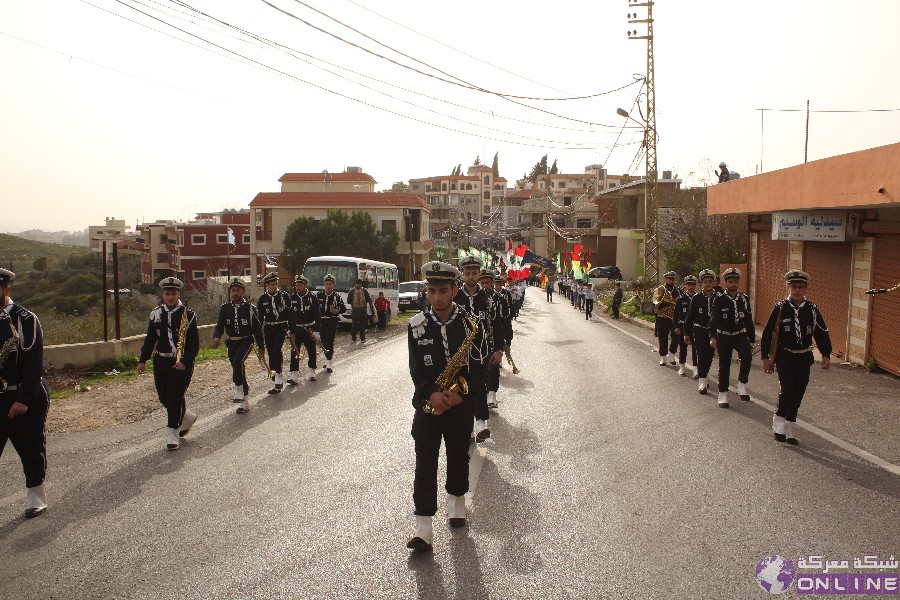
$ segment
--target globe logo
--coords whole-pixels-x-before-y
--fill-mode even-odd
[[[783,556],[777,555],[769,555],[758,562],[755,573],[757,581],[763,590],[770,594],[781,594],[790,589],[796,574],[792,561]]]

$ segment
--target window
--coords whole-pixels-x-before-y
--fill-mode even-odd
[[[572,198],[571,196],[567,196],[565,197],[564,198],[564,206],[571,206],[572,202]]]
[[[442,191],[447,191],[447,184],[445,183],[444,182],[441,186]]]
[[[397,220],[393,219],[386,219],[382,221],[382,232],[384,233],[393,232],[397,232]]]
[[[251,274],[251,269],[248,267],[243,270],[243,275],[248,276],[252,275]]]
[[[220,268],[218,272],[218,275],[221,276],[228,276],[228,270],[225,268]]]
[[[588,228],[588,229],[592,227],[592,221],[589,217],[584,219],[577,219],[576,222],[576,227],[579,228]]]
[[[483,179],[483,183],[486,185],[489,185],[490,183],[490,176],[486,175],[485,175]]]
[[[158,253],[156,257],[156,262],[164,263],[168,263],[169,259],[169,255],[166,253]]]
[[[457,188],[457,184],[455,183],[451,183],[450,189],[452,190],[456,190]]]
[[[216,238],[218,244],[227,244],[228,242],[228,235],[226,234],[218,234],[217,233]]]
[[[205,275],[205,271],[199,270],[194,270],[196,271],[192,271],[192,277],[194,280],[205,279],[206,273]]]
[[[191,243],[195,245],[204,245],[206,241],[206,234],[192,234],[191,237]]]
[[[486,205],[484,205],[483,208],[483,213],[488,214],[490,211],[490,206]]]
[[[483,198],[487,200],[491,199],[490,198],[490,193],[489,191],[485,191],[483,194]]]
[[[250,242],[250,234],[243,234],[242,239],[243,243],[245,244],[249,244]]]
[[[160,243],[165,244],[168,242],[168,237],[166,233],[162,233],[159,235],[159,239]]]

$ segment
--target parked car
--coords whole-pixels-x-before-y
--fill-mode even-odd
[[[409,310],[419,310],[419,291],[421,287],[425,285],[425,281],[410,281],[408,282],[403,282],[399,284],[399,293],[398,304],[400,313]]]
[[[623,278],[620,268],[616,266],[602,266],[590,269],[588,273],[588,277],[594,284],[598,284],[605,280],[610,280],[621,281]]]

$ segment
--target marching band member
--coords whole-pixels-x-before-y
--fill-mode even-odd
[[[784,277],[789,286],[789,296],[775,305],[762,334],[761,351],[764,370],[768,374],[777,371],[780,386],[777,409],[773,418],[773,436],[776,441],[796,445],[798,442],[794,434],[794,426],[799,408],[809,381],[811,367],[814,362],[812,347],[813,339],[822,356],[821,365],[823,369],[829,369],[832,346],[828,330],[818,306],[807,300],[806,293],[810,276],[802,271],[794,270],[786,273]]]
[[[468,452],[475,408],[473,395],[483,386],[480,376],[472,376],[472,367],[482,362],[487,351],[484,333],[475,316],[471,316],[452,300],[457,291],[454,284],[460,272],[450,264],[432,261],[423,267],[427,296],[432,308],[413,316],[408,327],[409,368],[415,390],[412,403],[415,410],[411,432],[415,445],[416,464],[413,496],[416,520],[415,534],[407,543],[407,548],[414,550],[431,550],[433,542],[433,517],[437,511],[438,464],[441,442],[444,442],[447,460],[445,489],[448,521],[451,527],[463,527],[466,523],[465,495],[469,488],[469,459]],[[467,389],[450,389],[450,384],[438,386],[444,378],[455,381],[460,377],[467,385]],[[499,362],[500,352],[490,357],[491,362]],[[473,333],[473,324],[479,330]]]
[[[320,318],[321,340],[325,349],[326,373],[333,373],[333,358],[335,337],[339,321],[339,316],[346,311],[346,307],[339,293],[334,292],[335,278],[332,274],[326,274],[323,280],[324,290],[317,293],[320,310]]]
[[[511,308],[507,296],[502,293],[505,278],[501,275],[495,275],[494,280],[494,293],[492,299],[493,319],[492,328],[495,341],[495,348],[499,347],[504,352],[510,352],[513,335]],[[499,404],[496,395],[499,390],[500,363],[489,365],[487,403],[488,408],[498,408]],[[502,346],[498,343],[502,337]]]
[[[44,486],[46,471],[46,441],[45,424],[50,401],[47,383],[42,377],[43,337],[41,325],[34,314],[13,302],[10,297],[11,285],[16,276],[12,271],[0,268],[0,455],[9,439],[20,458],[25,476],[26,495],[24,516],[30,519],[40,515],[48,508]]]
[[[186,410],[185,394],[191,380],[195,359],[199,350],[199,339],[197,323],[194,313],[181,302],[180,295],[183,283],[175,277],[168,277],[161,281],[163,303],[151,311],[147,332],[140,356],[137,373],[144,375],[146,362],[153,355],[154,382],[159,399],[167,411],[166,446],[168,450],[177,450],[180,446],[179,437],[185,437],[197,418],[197,414]]]
[[[713,310],[710,320],[710,346],[718,350],[719,380],[718,404],[720,408],[729,408],[727,396],[733,350],[737,350],[740,361],[738,384],[738,394],[743,401],[749,402],[751,398],[746,388],[749,378],[752,354],[751,345],[755,343],[756,335],[748,297],[738,291],[741,274],[737,268],[729,268],[722,275],[726,285],[725,293],[717,295],[713,302]]]
[[[674,305],[680,295],[680,290],[673,285],[677,275],[673,270],[664,274],[665,283],[654,291],[653,299],[656,318],[656,331],[658,338],[658,353],[660,357],[660,366],[665,366],[668,361],[672,365],[676,364],[675,352],[678,347],[678,341],[674,331],[673,315]]]
[[[685,290],[676,301],[674,320],[674,332],[678,341],[679,350],[678,359],[679,365],[678,376],[686,376],[686,368],[687,350],[689,345],[691,346],[692,362],[695,368],[694,378],[698,378],[696,373],[697,361],[696,347],[687,343],[685,336],[687,336],[685,325],[688,312],[689,312],[692,299],[696,292],[697,279],[693,275],[689,275],[684,278]]]
[[[282,350],[287,332],[293,329],[293,314],[290,308],[291,299],[287,292],[279,289],[279,276],[275,271],[266,275],[263,280],[266,290],[259,298],[257,302],[257,308],[260,319],[262,320],[266,351],[270,370],[274,372],[274,386],[267,393],[276,395],[282,391],[284,382],[283,371],[283,355]]]
[[[236,412],[240,414],[248,412],[249,408],[248,400],[249,386],[244,363],[252,351],[254,341],[262,354],[265,350],[261,323],[254,306],[244,299],[245,283],[238,277],[233,277],[229,283],[229,293],[232,300],[221,306],[213,335],[213,343],[215,347],[220,347],[222,334],[227,333],[228,337],[225,343],[232,370],[232,382],[234,386],[233,402],[238,403]]]
[[[684,340],[693,347],[696,354],[696,368],[695,375],[698,379],[698,390],[700,394],[707,394],[709,385],[708,380],[708,374],[715,351],[710,345],[711,334],[709,324],[713,308],[713,302],[717,294],[714,290],[715,274],[710,269],[705,269],[698,273],[703,290],[693,296],[684,323]]]
[[[584,293],[584,311],[586,320],[588,320],[592,317],[592,313],[596,296],[596,293],[593,288],[592,284],[585,284]]]
[[[482,319],[489,326],[489,300],[487,292],[479,284],[481,273],[482,262],[478,257],[469,256],[459,261],[464,283],[458,290],[453,298],[454,302],[462,307],[472,316]],[[475,438],[478,443],[483,442],[490,437],[491,433],[487,425],[489,417],[489,409],[487,405],[487,391],[486,386],[487,364],[470,364],[470,375],[477,383],[472,392],[475,403]]]
[[[295,291],[290,297],[290,304],[293,315],[291,332],[292,340],[297,347],[301,344],[305,347],[308,355],[308,381],[316,381],[317,355],[316,341],[321,339],[319,330],[320,314],[318,297],[308,290],[308,279],[302,275],[297,275],[294,280]],[[289,376],[287,381],[288,385],[296,385],[300,377],[299,372],[299,357],[292,347],[291,352]]]

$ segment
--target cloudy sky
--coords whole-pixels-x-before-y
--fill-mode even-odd
[[[466,168],[478,155],[488,164],[498,151],[501,174],[514,182],[546,153],[568,174],[600,162],[612,173],[641,172],[640,127],[617,116],[616,107],[632,109],[642,90],[634,75],[646,72],[646,44],[627,39],[627,13],[647,10],[629,7],[627,0],[483,1],[432,2],[393,0],[0,0],[0,197],[5,201],[0,231],[82,229],[109,216],[135,221],[189,217],[198,211],[245,207],[258,191],[277,191],[284,172],[338,172],[359,165],[386,189],[395,181],[447,173],[460,162]],[[877,0],[861,3],[832,0],[759,0],[753,3],[661,0],[655,5],[656,83],[660,169],[671,169],[692,184],[702,183],[721,159],[745,176],[803,163],[805,112],[766,112],[763,129],[759,108],[812,110],[869,112],[812,112],[809,133],[809,160],[900,141],[900,112],[872,112],[876,109],[900,109],[900,83],[894,75],[900,48],[900,1]]]

